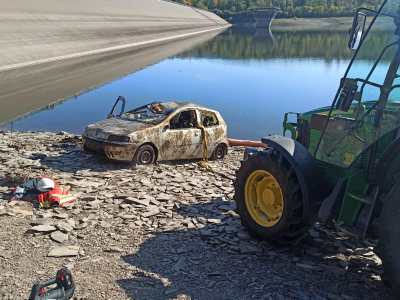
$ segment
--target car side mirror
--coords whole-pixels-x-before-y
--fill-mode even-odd
[[[343,80],[341,91],[336,105],[336,109],[337,109],[344,112],[350,111],[349,110],[354,100],[357,100],[357,93],[358,87],[357,80],[353,79],[349,79],[347,78]]]
[[[367,19],[367,15],[365,12],[358,10],[355,14],[353,20],[352,28],[350,30],[350,34],[348,43],[348,47],[352,50],[357,50],[360,45],[365,33]]]

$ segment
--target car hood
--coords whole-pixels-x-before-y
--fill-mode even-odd
[[[84,135],[90,138],[105,140],[107,139],[109,135],[129,135],[135,132],[154,126],[154,125],[146,123],[136,121],[120,119],[121,118],[111,118],[91,124],[86,127]]]

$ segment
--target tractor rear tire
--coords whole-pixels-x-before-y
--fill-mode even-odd
[[[310,220],[304,220],[303,211],[302,190],[294,170],[288,161],[284,159],[279,152],[270,148],[251,154],[241,162],[241,166],[237,173],[237,177],[235,183],[235,199],[242,223],[247,229],[251,235],[255,236],[282,244],[292,244],[298,242],[305,236],[310,226]]]
[[[400,216],[400,181],[398,181],[384,199],[383,202],[383,206],[378,225],[379,227],[379,240],[377,248],[377,252],[380,257],[381,258],[384,270],[384,279],[390,286],[397,297],[400,297],[400,257],[399,253],[400,249],[400,228],[398,224]]]

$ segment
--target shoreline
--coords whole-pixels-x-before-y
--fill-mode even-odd
[[[283,31],[296,31],[294,32],[303,31],[308,31],[341,32],[348,32],[352,25],[353,17],[328,17],[326,18],[300,18],[276,19],[272,22],[272,26],[271,30],[276,32]]]
[[[76,285],[75,297],[82,299],[260,299],[265,296],[265,289],[270,289],[272,298],[329,298],[386,299],[388,295],[379,277],[382,271],[378,259],[371,251],[371,242],[360,241],[342,231],[317,224],[310,231],[310,235],[303,243],[296,246],[296,255],[289,249],[276,247],[269,243],[251,238],[241,224],[233,198],[233,180],[243,155],[243,148],[231,148],[224,161],[213,161],[209,163],[215,172],[203,171],[195,161],[162,162],[152,166],[133,168],[129,165],[112,163],[98,156],[82,152],[80,137],[66,133],[0,133],[0,241],[0,267],[2,271],[0,299],[24,299],[28,294],[34,281],[52,278],[63,265],[71,269]],[[55,179],[61,186],[68,186],[77,200],[71,207],[40,209],[34,199],[9,201],[8,191],[27,177],[32,178],[45,176]],[[355,262],[364,270],[361,274],[358,268],[347,268]],[[269,274],[268,283],[262,274]],[[337,286],[343,287],[339,292]]]

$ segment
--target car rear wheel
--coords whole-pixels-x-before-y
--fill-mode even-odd
[[[224,159],[225,156],[227,152],[227,149],[225,145],[223,144],[219,144],[214,151],[212,155],[212,160],[220,160]]]
[[[154,147],[150,145],[146,144],[147,145],[142,145],[137,151],[135,155],[134,162],[139,165],[147,165],[154,164],[156,160],[156,153]]]

